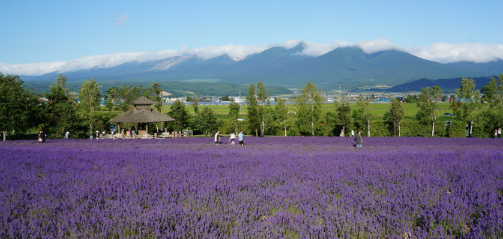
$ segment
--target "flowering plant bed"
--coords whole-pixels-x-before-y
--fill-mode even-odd
[[[49,140],[44,145],[34,141],[0,141],[0,238],[64,237],[89,238],[129,237],[150,238],[318,238],[393,238],[446,238],[450,237],[503,238],[503,140],[467,138],[460,139],[438,138],[363,138],[363,148],[353,148],[353,138],[325,137],[271,137],[263,138],[245,137],[245,146],[230,145],[224,137],[221,145],[215,145],[212,138],[113,140]]]

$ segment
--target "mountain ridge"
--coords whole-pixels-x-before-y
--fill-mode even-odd
[[[220,82],[239,84],[253,83],[260,81],[267,85],[271,85],[287,87],[301,87],[308,81],[315,83],[323,90],[331,90],[336,89],[338,85],[344,85],[346,89],[363,89],[378,85],[385,85],[396,86],[421,79],[444,79],[462,77],[478,77],[498,75],[503,68],[503,60],[481,64],[464,62],[444,64],[423,59],[403,51],[393,49],[369,53],[356,46],[340,47],[317,57],[301,54],[306,46],[303,42],[292,48],[272,47],[259,53],[252,54],[243,59],[238,61],[225,54],[205,60],[194,54],[167,58],[160,60],[144,62],[129,62],[109,68],[96,68],[64,73],[69,81],[77,81],[88,80],[92,77],[99,81],[149,82],[154,80],[158,82],[183,81],[194,79],[216,79]],[[55,79],[58,72],[53,72],[40,76],[21,76],[26,81]]]

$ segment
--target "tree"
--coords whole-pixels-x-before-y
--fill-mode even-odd
[[[171,111],[167,114],[174,119],[175,119],[175,121],[169,122],[172,127],[175,131],[180,131],[183,129],[188,127],[189,123],[189,118],[190,116],[185,108],[184,104],[178,100],[172,104],[171,109]]]
[[[306,86],[302,88],[302,93],[296,100],[297,105],[298,109],[298,114],[297,125],[301,134],[307,135],[309,134],[313,136],[315,135],[315,132],[318,128],[318,124],[320,120],[321,113],[321,109],[323,98],[317,87],[314,83],[307,82]]]
[[[117,109],[123,112],[129,111],[132,106],[132,102],[142,95],[142,86],[134,86],[124,85],[120,88],[116,87],[108,88],[105,98],[107,101],[107,107],[113,110]]]
[[[421,92],[418,97],[417,105],[419,109],[416,115],[416,118],[423,123],[432,124],[432,128],[431,135],[433,138],[435,130],[435,125],[438,115],[439,101],[441,98],[443,93],[439,86],[435,86],[432,88],[428,87],[424,88],[421,88]]]
[[[2,130],[2,140],[5,141],[7,132],[25,133],[30,128],[38,125],[40,121],[38,112],[40,111],[38,96],[31,90],[25,90],[23,86],[24,82],[18,76],[8,75],[4,75],[0,72],[0,130]]]
[[[269,95],[265,88],[265,87],[261,81],[260,80],[257,84],[258,92],[258,99],[256,99],[260,102],[259,107],[260,128],[261,136],[263,136],[265,132],[266,120],[267,119],[265,118],[270,119],[271,114],[268,114],[268,113],[270,106]]]
[[[162,100],[161,93],[163,90],[157,82],[153,81],[152,85],[147,88],[148,89],[143,90],[143,96],[153,101],[154,103],[154,107],[155,107],[157,111],[161,112],[162,108]]]
[[[57,80],[56,83],[50,86],[49,92],[44,95],[49,101],[44,105],[42,127],[43,130],[48,133],[50,138],[62,138],[65,131],[71,131],[72,136],[81,137],[85,136],[86,124],[82,117],[77,112],[75,101],[68,93],[69,89],[61,87]]]
[[[248,126],[250,131],[255,132],[256,137],[258,137],[258,130],[260,126],[260,119],[259,110],[255,87],[253,84],[250,84],[248,91],[247,98],[246,96],[247,101],[248,121]]]
[[[60,87],[60,88],[65,89],[66,89],[66,85],[67,77],[61,74],[59,74],[58,76],[57,74],[56,83],[54,83]]]
[[[396,136],[400,137],[401,135],[401,122],[404,116],[404,112],[400,102],[399,100],[395,98],[391,103],[389,111],[384,114],[384,119],[387,121],[392,123],[393,127],[393,135]]]
[[[364,99],[362,95],[361,94],[358,98],[357,104],[357,108],[353,113],[353,117],[357,125],[357,129],[361,130],[365,128],[367,129],[367,137],[370,137],[370,121],[372,116],[370,110],[369,100]]]
[[[193,107],[195,114],[198,114],[198,101],[197,97],[194,97],[192,107],[193,105]]]
[[[87,119],[87,123],[91,131],[93,127],[100,129],[104,129],[104,122],[100,118],[101,115],[95,111],[99,110],[100,99],[101,97],[99,84],[92,77],[91,81],[84,81],[81,87],[78,95],[80,103],[78,106],[83,117]]]
[[[93,112],[93,111],[98,109],[99,107],[101,97],[99,84],[96,82],[94,78],[93,78],[89,81],[85,80],[81,87],[78,95],[81,109],[83,109],[83,112]]]
[[[336,116],[336,124],[342,126],[342,132],[344,132],[345,133],[348,126],[351,125],[352,120],[351,115],[351,108],[349,102],[346,97],[342,97],[340,104],[338,101],[334,101],[334,105]]]
[[[215,114],[210,108],[206,107],[204,107],[201,113],[200,113],[196,116],[196,120],[198,129],[202,131],[205,135],[210,135],[215,132],[218,129],[219,123]]]
[[[229,118],[229,122],[232,127],[233,127],[235,132],[238,132],[238,120],[240,105],[232,101],[230,105],[229,106],[229,114],[228,112]]]
[[[503,109],[503,75],[502,73],[499,77],[499,85],[497,80],[492,77],[491,78],[487,85],[481,88],[481,92],[483,95],[482,99],[483,101],[488,103],[489,107],[489,109]]]
[[[280,126],[280,127],[284,126],[284,136],[287,136],[287,124],[288,110],[285,99],[279,98],[275,106],[274,114],[274,118],[276,121],[278,126]]]
[[[472,79],[462,78],[461,84],[460,88],[456,90],[458,97],[465,100],[461,107],[461,111],[457,111],[460,119],[465,122],[469,122],[470,127],[469,134],[471,137],[473,130],[473,125],[476,117],[482,105],[480,93],[476,88],[475,81]],[[493,96],[490,97],[493,98]]]

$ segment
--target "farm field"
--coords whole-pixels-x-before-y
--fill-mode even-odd
[[[503,139],[452,138],[363,138],[363,148],[356,149],[352,138],[328,137],[245,137],[246,146],[230,145],[224,137],[221,145],[214,145],[212,137],[175,139],[149,139],[49,140],[44,144],[26,140],[0,142],[0,238],[503,238]]]
[[[199,109],[207,107],[213,110],[219,119],[226,120],[228,119],[229,107],[228,105],[198,105]],[[382,118],[385,112],[389,111],[390,103],[370,103],[371,112],[374,118]],[[401,103],[404,111],[404,116],[407,118],[414,118],[419,108],[417,107],[416,103]],[[440,103],[438,114],[441,118],[445,113],[453,113],[452,109],[449,107],[449,103]],[[334,111],[335,109],[333,103],[322,104],[323,111]],[[239,117],[245,118],[247,110],[246,105],[242,105],[242,109],[241,113]],[[185,108],[189,113],[189,114],[194,115],[194,111],[192,105],[186,105]],[[169,112],[171,108],[171,105],[163,105],[163,109],[162,112]],[[295,105],[287,105],[289,111],[295,111]],[[350,103],[352,110],[356,109],[356,103]]]

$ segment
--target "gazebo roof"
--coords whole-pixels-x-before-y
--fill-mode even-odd
[[[133,102],[131,103],[134,105],[151,105],[156,104],[153,101],[143,96],[142,96],[138,98]]]
[[[133,103],[135,106],[135,108],[129,111],[110,120],[110,122],[115,123],[148,123],[159,122],[174,121],[174,119],[153,109],[148,106],[154,104],[154,102],[142,96],[135,100]]]
[[[134,109],[125,113],[110,120],[110,122],[117,123],[148,123],[159,122],[174,121],[174,119],[166,115],[154,110],[138,110]]]

